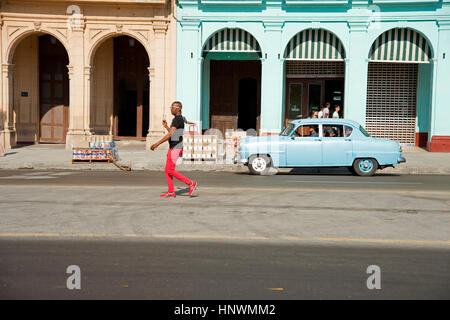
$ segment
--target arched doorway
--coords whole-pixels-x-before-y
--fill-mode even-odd
[[[206,43],[203,49],[204,66],[210,72],[203,76],[203,81],[209,82],[209,86],[202,86],[209,91],[209,105],[202,105],[210,113],[202,112],[208,119],[203,119],[203,123],[209,123],[209,127],[220,130],[224,135],[227,129],[241,129],[246,130],[250,129],[259,130],[260,116],[261,76],[261,49],[256,39],[249,33],[241,29],[234,29],[228,28],[216,32]]]
[[[116,140],[145,140],[149,129],[149,58],[146,50],[140,42],[131,36],[124,35],[107,39],[98,47],[93,58],[93,76],[90,125],[95,134],[106,134],[113,135]]]
[[[26,37],[16,46],[12,61],[14,66],[13,89],[13,101],[14,121],[17,143],[65,143],[67,131],[69,126],[69,87],[68,68],[69,60],[67,52],[63,44],[52,35],[35,33]]]
[[[344,111],[343,103],[344,99],[345,50],[340,40],[333,34],[323,29],[309,29],[298,33],[291,39],[287,45],[284,53],[286,77],[285,118],[286,124],[299,117],[305,118],[310,117],[313,111],[317,111],[328,103],[330,104],[329,117],[331,117],[336,107],[340,107],[339,117],[343,117]]]
[[[431,50],[426,39],[417,32],[406,28],[396,28],[384,32],[375,40],[370,49],[369,56],[366,115],[366,129],[372,136],[392,139],[406,145],[416,145],[425,147],[427,142],[431,93]]]

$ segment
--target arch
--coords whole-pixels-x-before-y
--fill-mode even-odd
[[[205,52],[214,51],[218,50],[211,50],[213,45],[223,46],[224,49],[219,51],[236,52],[256,52],[260,54],[262,51],[260,43],[254,35],[248,31],[243,28],[235,28],[225,27],[215,31],[210,34],[202,45],[202,56]],[[218,42],[215,44],[211,43],[215,40],[216,35],[218,41],[222,41],[220,45]]]
[[[107,40],[111,38],[113,38],[121,36],[128,36],[136,40],[143,46],[147,53],[149,61],[149,67],[151,64],[151,57],[149,48],[146,44],[146,42],[137,35],[129,32],[124,31],[120,32],[115,31],[111,31],[111,32],[105,34],[98,39],[93,43],[91,45],[88,52],[87,59],[88,65],[92,66],[95,56],[96,53],[99,47]]]
[[[12,64],[13,59],[15,50],[22,40],[29,36],[34,34],[38,35],[42,35],[47,34],[52,36],[56,38],[64,47],[68,56],[69,61],[69,65],[71,65],[71,55],[68,49],[68,45],[65,38],[64,38],[59,34],[54,32],[50,29],[39,29],[41,30],[30,29],[23,32],[18,35],[13,39],[10,42],[6,52],[6,60],[8,64]]]
[[[370,59],[374,49],[374,47],[379,39],[384,35],[387,34],[392,31],[397,30],[407,30],[417,34],[418,36],[424,40],[427,48],[428,61],[429,60],[433,59],[434,55],[434,49],[432,44],[428,36],[426,35],[421,31],[416,28],[411,27],[407,26],[408,27],[389,27],[385,28],[374,36],[369,43],[370,43],[370,47],[368,49],[368,58]]]
[[[324,28],[308,28],[300,31],[290,38],[285,47],[282,58],[294,60],[338,60],[343,61],[346,57],[346,50],[340,38],[332,32]]]

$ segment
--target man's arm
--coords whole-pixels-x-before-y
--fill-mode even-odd
[[[165,128],[169,133],[170,129],[167,124],[167,122],[168,121],[164,120],[162,122],[164,128]]]
[[[155,150],[158,146],[167,141],[171,138],[172,134],[177,130],[176,127],[171,127],[168,131],[168,133],[159,141],[151,146],[150,150]]]

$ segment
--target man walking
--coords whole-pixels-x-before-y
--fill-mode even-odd
[[[168,192],[160,195],[160,197],[174,197],[176,196],[174,191],[173,178],[174,177],[183,182],[189,186],[189,194],[191,197],[197,186],[197,182],[194,180],[190,180],[175,170],[176,161],[182,153],[183,148],[184,119],[181,113],[182,106],[181,102],[176,101],[171,104],[171,113],[175,116],[169,129],[165,126],[168,132],[161,140],[151,146],[151,151],[155,150],[158,146],[167,141],[169,142],[169,149],[167,155],[165,171],[168,187]]]

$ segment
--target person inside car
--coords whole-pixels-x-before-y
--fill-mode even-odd
[[[346,127],[345,133],[345,137],[349,137],[352,133],[352,128],[350,127]]]

